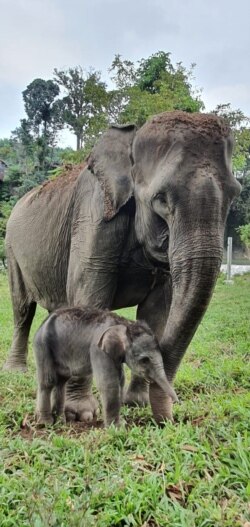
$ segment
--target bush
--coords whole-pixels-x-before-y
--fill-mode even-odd
[[[239,232],[241,241],[243,242],[247,249],[250,249],[250,223],[247,224],[242,226],[241,226],[236,230]]]
[[[0,266],[1,268],[1,263],[5,269],[7,267],[6,264],[6,256],[5,251],[4,240],[0,239]]]

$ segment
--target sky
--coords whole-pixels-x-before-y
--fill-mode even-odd
[[[22,92],[34,78],[53,78],[53,68],[65,69],[79,65],[88,70],[91,66],[101,71],[104,80],[108,80],[108,70],[116,53],[134,62],[160,51],[171,52],[172,63],[181,62],[188,68],[191,63],[196,63],[195,74],[195,85],[203,89],[201,97],[208,112],[221,103],[230,103],[234,109],[239,108],[250,117],[250,0],[242,0],[141,0],[0,0],[0,138],[9,137],[12,130],[18,126],[20,119],[25,116],[22,97]],[[62,135],[61,146],[75,146],[75,139],[69,132]]]

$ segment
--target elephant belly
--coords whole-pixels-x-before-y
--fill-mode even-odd
[[[130,269],[128,270],[123,269],[122,272],[119,273],[118,278],[117,290],[113,302],[112,309],[117,309],[134,306],[140,304],[145,298],[149,292],[154,282],[154,277],[152,271],[139,268],[135,270]]]
[[[24,272],[25,284],[29,295],[32,301],[34,301],[42,307],[50,312],[54,310],[67,304],[66,290],[66,286],[65,281],[61,274],[59,277],[59,272],[55,273],[41,269],[33,273],[33,275]]]

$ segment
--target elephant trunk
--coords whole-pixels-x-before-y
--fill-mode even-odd
[[[158,423],[162,421],[166,418],[171,419],[171,414],[172,402],[176,402],[178,399],[176,394],[173,388],[169,382],[163,368],[162,367],[162,371],[158,367],[156,375],[152,375],[152,379],[149,388],[149,397],[153,415],[155,419]]]
[[[206,310],[220,269],[221,257],[205,257],[203,258],[189,259],[173,266],[172,268],[173,294],[171,306],[166,326],[160,343],[166,375],[170,382],[173,381],[176,372],[183,355],[193,336]],[[159,382],[150,384],[149,395],[153,414],[155,419],[158,423],[167,419],[172,421],[172,403],[176,400]]]
[[[167,323],[160,344],[162,350],[163,356],[164,367],[169,380],[172,381],[174,377],[181,359],[195,332],[206,310],[214,288],[221,264],[222,250],[219,255],[218,247],[213,252],[213,256],[207,254],[200,256],[189,257],[182,261],[176,259],[171,265],[171,269],[173,288],[173,295]]]
[[[149,398],[152,411],[154,418],[157,423],[160,423],[167,419],[172,421],[172,399],[166,391],[161,388],[158,384],[154,382],[155,383],[150,383],[149,392]]]

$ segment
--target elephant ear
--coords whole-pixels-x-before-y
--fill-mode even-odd
[[[133,181],[131,176],[132,160],[132,145],[136,130],[135,125],[131,125],[113,126],[107,131],[101,137],[94,147],[88,159],[88,168],[98,179],[104,194],[104,219],[107,221],[111,220],[118,212],[121,207],[126,204],[133,192]]]
[[[98,344],[101,350],[108,354],[114,361],[120,361],[120,360],[124,361],[126,351],[129,345],[129,339],[127,335],[127,328],[122,324],[117,324],[119,325],[112,326],[104,330],[99,339]]]

